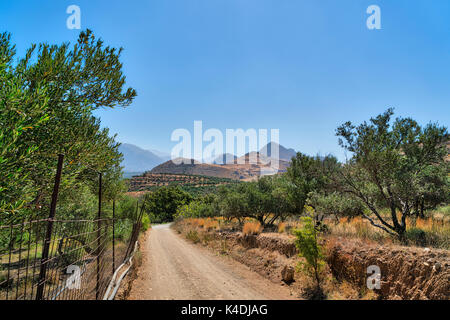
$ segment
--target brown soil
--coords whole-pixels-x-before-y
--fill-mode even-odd
[[[381,287],[379,293],[383,299],[450,299],[450,256],[448,251],[444,250],[391,246],[368,245],[359,241],[350,241],[339,238],[330,245],[328,263],[337,279],[345,279],[359,286],[365,286],[367,266],[376,265],[381,268]]]
[[[208,243],[217,250],[221,250],[236,260],[248,266],[253,270],[275,283],[279,285],[285,285],[282,281],[281,271],[287,266],[295,267],[297,263],[297,258],[295,245],[288,238],[277,234],[245,235],[239,232],[218,232],[217,236],[221,241]],[[290,288],[294,289],[295,285]]]

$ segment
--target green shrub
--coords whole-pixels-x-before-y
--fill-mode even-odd
[[[123,219],[125,220],[118,220],[115,225],[115,237],[118,239],[122,240],[126,240],[130,237],[133,225],[131,221],[127,219]]]
[[[186,233],[186,238],[189,240],[193,241],[194,243],[198,243],[200,240],[198,233],[196,230],[189,230],[187,234]]]
[[[326,195],[316,192],[312,192],[309,196],[308,200],[308,204],[314,207],[317,212],[325,215],[329,216],[333,215],[337,217],[351,217],[360,216],[364,209],[364,206],[362,202],[356,198],[340,194],[336,192]]]
[[[150,223],[150,219],[148,215],[149,214],[144,214],[142,217],[141,227],[141,231],[145,231],[149,229],[151,224]]]
[[[425,246],[427,243],[427,235],[425,231],[419,228],[414,227],[410,228],[406,231],[406,239],[413,244],[420,246]]]
[[[162,187],[153,192],[149,194],[145,201],[145,205],[146,211],[149,215],[153,222],[170,222],[174,220],[176,214],[178,209],[184,205],[188,204],[194,199],[191,195],[179,187],[170,186],[168,187]]]
[[[437,212],[444,214],[446,216],[450,216],[450,205],[445,205],[447,206],[443,206],[436,209],[436,213]]]
[[[319,243],[319,237],[318,232],[315,227],[313,219],[310,217],[302,217],[301,219],[302,225],[300,229],[295,229],[293,232],[297,238],[295,244],[299,251],[299,256],[304,258],[306,260],[299,262],[299,269],[305,272],[315,279],[317,291],[321,293],[321,281],[323,269],[325,265],[323,250],[322,246]]]
[[[174,217],[176,218],[174,219],[189,218],[194,218],[209,217],[213,216],[213,208],[211,204],[206,203],[201,200],[195,200],[197,201],[192,201],[191,203],[184,205],[178,208],[176,213]]]

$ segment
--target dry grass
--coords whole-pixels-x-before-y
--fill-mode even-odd
[[[343,217],[338,220],[329,218],[325,218],[323,222],[327,227],[329,236],[341,237],[355,239],[359,239],[367,243],[376,243],[384,245],[395,244],[407,244],[415,246],[426,246],[446,249],[450,249],[450,215],[436,211],[432,213],[429,218],[421,219],[407,218],[407,233],[408,243],[400,243],[398,239],[388,234],[384,231],[371,225],[369,221],[360,217],[350,218]],[[222,217],[215,217],[211,218],[193,218],[185,219],[183,222],[192,227],[209,231],[216,230],[228,230],[233,231],[242,230],[244,234],[258,234],[263,231],[261,225],[254,218],[246,218],[241,221],[235,218],[227,220]],[[277,227],[274,231],[280,233],[291,234],[291,230],[301,228],[301,222],[297,219],[290,219],[290,220],[278,223]],[[422,230],[425,234],[423,235],[419,234]]]
[[[407,218],[406,222],[407,228],[406,236],[409,245],[427,246],[446,249],[450,248],[450,222],[445,219],[433,215],[428,218]],[[382,244],[391,244],[393,243],[400,244],[398,238],[391,236],[382,230],[373,226],[366,220],[360,217],[351,219],[345,218],[340,218],[338,223],[331,221],[326,222],[332,236],[336,236],[360,239],[366,242],[374,242]]]
[[[409,243],[413,245],[437,247],[438,248],[450,249],[450,222],[448,218],[444,216],[432,215],[431,217],[424,219],[420,218],[416,219],[411,219],[411,221],[407,221],[408,228],[406,233]]]
[[[335,236],[353,238],[357,238],[369,242],[374,241],[383,243],[387,242],[391,242],[390,237],[387,233],[380,229],[374,227],[366,220],[360,217],[356,217],[351,219],[345,217],[340,219],[339,219],[338,223],[329,221],[327,225],[330,231],[331,235]]]
[[[219,224],[220,220],[217,219],[219,218],[188,218],[190,219],[185,219],[185,222],[189,225],[194,227],[203,228],[207,230],[210,230],[219,228]]]
[[[195,243],[196,243],[200,242],[200,238],[197,231],[195,230],[189,230],[186,234],[186,238],[191,241]]]
[[[219,226],[219,222],[216,220],[211,218],[207,218],[205,222],[203,223],[203,227],[207,230],[217,229]]]
[[[407,219],[407,224],[421,229],[425,231],[441,234],[449,234],[450,232],[450,219],[444,218],[446,217],[441,217],[438,215],[434,215],[430,217],[425,219],[419,218],[415,220],[415,221],[411,219],[412,220]]]
[[[259,222],[246,222],[243,227],[242,231],[244,235],[257,235],[261,233],[263,229],[263,228]]]

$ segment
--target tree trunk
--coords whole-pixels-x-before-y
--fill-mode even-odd
[[[264,228],[265,227],[264,216],[265,215],[260,215],[259,217],[258,215],[258,220],[261,224]]]
[[[421,218],[425,218],[424,211],[424,199],[422,199],[420,203],[420,208],[419,217]]]

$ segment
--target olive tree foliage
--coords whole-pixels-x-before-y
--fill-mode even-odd
[[[338,164],[337,159],[331,156],[321,157],[312,157],[299,153],[291,160],[291,165],[286,173],[270,176],[266,176],[260,177],[257,181],[245,182],[229,186],[223,186],[217,190],[215,204],[215,212],[227,218],[236,218],[241,221],[245,218],[253,218],[257,220],[264,226],[271,226],[277,221],[284,221],[287,217],[295,215],[301,215],[307,202],[308,196],[311,192],[326,190],[329,180],[329,172],[333,171]]]
[[[178,186],[171,186],[167,187],[162,187],[151,193],[147,195],[144,201],[145,209],[149,216],[152,222],[169,222],[174,220],[177,216],[177,212],[180,213],[179,210],[182,207],[189,204],[193,199],[191,195],[182,189]]]
[[[444,158],[447,154],[445,142],[449,140],[447,128],[431,123],[423,127],[411,118],[398,118],[392,122],[393,110],[389,108],[386,112],[357,126],[348,121],[337,129],[337,135],[341,146],[351,152],[352,156],[344,166],[338,171],[336,176],[340,191],[361,200],[370,213],[362,215],[373,225],[391,234],[403,237],[406,230],[406,217],[423,214],[423,210],[434,207],[442,202],[449,202],[449,167]],[[384,216],[380,211],[385,208],[389,208],[389,216]]]
[[[240,185],[228,186],[220,186],[218,189],[217,196],[216,200],[214,204],[217,213],[222,216],[226,219],[230,220],[233,218],[237,218],[241,223],[244,218],[250,213],[249,206],[245,193],[243,192],[245,188],[244,184],[238,184]]]
[[[292,158],[290,167],[287,170],[287,178],[290,184],[290,202],[294,209],[295,214],[301,215],[304,211],[305,205],[309,205],[316,209],[321,206],[325,209],[324,197],[325,197],[334,191],[332,180],[332,175],[340,166],[336,158],[332,155],[322,156],[309,156],[298,152],[296,156]],[[323,218],[332,212],[326,210],[317,210],[314,219],[316,226],[320,225]],[[319,203],[319,195],[322,201]]]
[[[6,179],[1,179],[3,191],[0,196],[0,201],[11,204],[25,201],[28,208],[40,208],[47,205],[52,190],[58,154],[64,154],[65,158],[61,189],[70,189],[82,184],[89,184],[94,192],[99,171],[103,173],[111,181],[117,181],[121,171],[120,163],[123,157],[118,150],[119,144],[106,128],[101,128],[100,121],[92,112],[99,108],[127,107],[137,94],[133,88],[124,89],[125,81],[120,60],[122,50],[104,46],[103,41],[95,38],[91,30],[80,32],[79,40],[74,44],[50,45],[46,43],[31,46],[22,58],[17,58],[15,48],[11,43],[11,36],[6,33],[0,35],[0,60],[2,107],[0,111],[1,131],[1,162],[20,175],[27,182],[17,184],[25,187],[21,190],[14,190],[14,184]],[[1,169],[1,173],[10,178],[15,175]]]
[[[293,183],[288,178],[284,173],[283,175],[265,176],[259,178],[258,181],[245,182],[229,186],[222,186],[217,193],[215,203],[215,211],[226,218],[236,218],[240,221],[247,217],[256,219],[264,226],[272,226],[276,220],[284,220],[289,216],[299,214],[304,206],[299,206],[298,195],[298,191]]]
[[[353,197],[349,195],[340,193],[336,191],[330,193],[316,192],[316,191],[310,193],[308,197],[307,204],[312,207],[315,211],[317,215],[332,217],[336,219],[343,217],[352,217],[361,216],[364,212],[365,207],[363,202],[359,198]]]
[[[195,200],[187,204],[185,204],[179,207],[178,208],[175,215],[174,214],[174,219],[193,218],[197,218],[212,217],[214,214],[213,208],[210,203],[207,203],[201,200]]]
[[[13,47],[9,46],[10,36],[6,34],[0,34],[0,216],[17,212],[23,206],[26,200],[32,200],[26,197],[22,197],[23,192],[26,194],[30,187],[29,173],[25,168],[30,165],[30,155],[37,149],[37,145],[28,145],[22,138],[27,131],[35,130],[38,126],[42,126],[49,119],[46,111],[48,100],[45,94],[45,86],[39,86],[32,92],[23,88],[22,84],[11,72],[11,60],[15,52]]]

